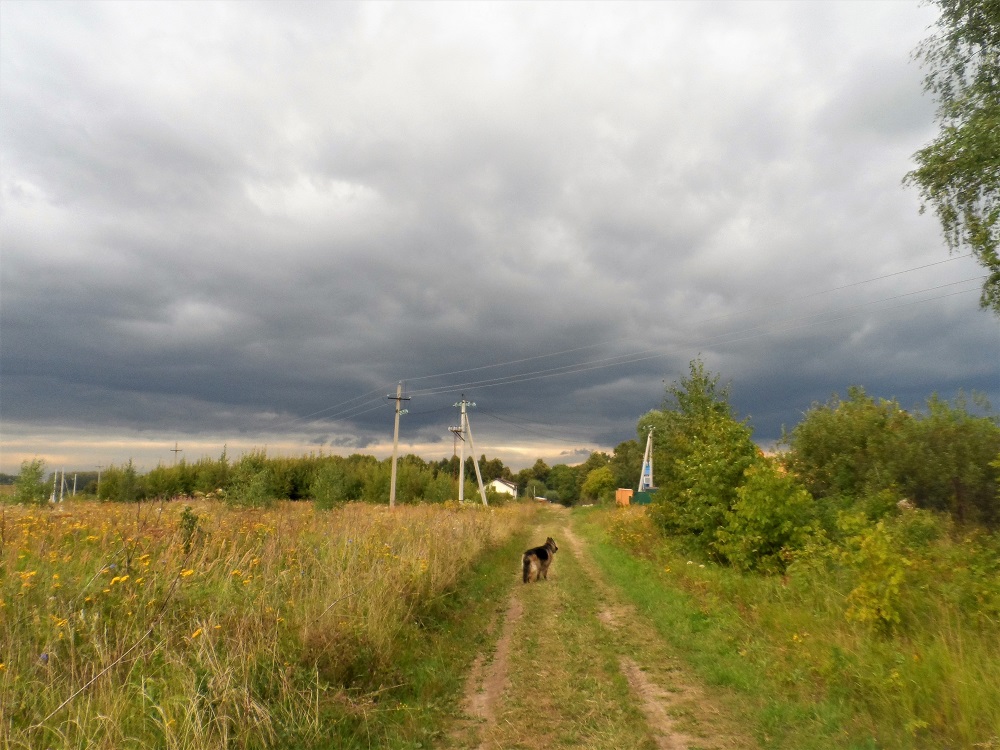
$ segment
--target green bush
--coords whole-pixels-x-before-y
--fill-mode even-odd
[[[949,512],[959,523],[976,523],[994,527],[1000,524],[1000,470],[992,463],[1000,452],[1000,429],[994,417],[971,415],[967,402],[961,395],[953,405],[931,396],[924,411],[908,413],[896,401],[874,400],[860,388],[850,388],[846,401],[835,397],[826,405],[815,405],[785,439],[790,449],[784,458],[787,466],[817,499],[829,499],[838,504],[864,501],[866,513],[873,518],[883,516],[892,509],[882,501],[905,498],[920,508]]]
[[[139,476],[131,458],[124,466],[110,466],[105,469],[101,477],[98,495],[100,499],[115,502],[135,502],[143,499],[143,490]]]
[[[346,478],[341,468],[333,463],[326,463],[319,469],[310,487],[310,495],[318,508],[329,509],[342,504],[347,501]]]
[[[226,501],[232,505],[247,507],[269,507],[280,497],[285,497],[274,486],[274,473],[268,462],[265,451],[254,451],[243,456],[233,467],[229,485],[226,495]]]
[[[15,491],[12,497],[14,503],[29,505],[42,505],[46,503],[50,489],[44,481],[45,464],[42,459],[35,459],[30,461],[26,460],[22,462],[19,473],[14,483]]]
[[[814,499],[793,477],[780,473],[772,463],[762,460],[747,469],[744,483],[736,489],[737,500],[725,516],[725,525],[718,530],[714,547],[722,557],[735,567],[744,570],[757,570],[768,573],[783,572],[792,552],[802,549],[810,540],[816,529],[816,509]]]

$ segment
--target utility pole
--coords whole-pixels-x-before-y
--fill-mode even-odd
[[[455,441],[462,440],[462,446],[461,459],[459,465],[459,502],[464,502],[464,448],[465,442],[463,426],[451,427],[449,429],[455,437]]]
[[[178,444],[175,440],[175,449],[170,449],[174,454],[174,459],[173,463],[175,467],[177,463],[177,454],[183,450],[178,448]]]
[[[475,451],[472,439],[471,428],[468,418],[467,407],[477,405],[465,399],[463,394],[461,401],[453,405],[461,409],[461,424],[459,428],[449,428],[452,432],[462,439],[462,444],[459,479],[459,503],[464,502],[464,475],[465,469],[464,465],[465,451],[465,435],[468,435],[470,448],[477,477],[481,498],[484,505],[488,505],[477,459],[475,457]]]
[[[98,470],[97,483],[97,487],[96,494],[98,499],[100,499],[100,493],[99,495],[100,488],[101,470],[104,468],[103,465],[96,465]]]
[[[395,410],[392,463],[391,466],[391,482],[389,504],[390,508],[394,508],[396,493],[397,463],[397,458],[399,427],[399,419],[401,414],[407,413],[407,410],[401,408],[401,402],[410,400],[410,397],[406,397],[402,396],[402,383],[400,380],[397,385],[396,396],[387,395],[387,398],[396,401]]]
[[[488,506],[484,485],[482,478],[480,469],[478,464],[478,460],[475,456],[475,451],[470,423],[466,414],[465,421],[469,438],[470,450],[472,453],[474,466],[477,478],[481,498],[484,506]]]

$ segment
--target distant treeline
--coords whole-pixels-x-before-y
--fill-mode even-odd
[[[270,457],[261,449],[231,460],[225,450],[218,459],[206,457],[191,463],[183,460],[172,466],[161,465],[142,475],[131,462],[102,470],[77,474],[78,494],[110,501],[123,502],[203,496],[241,505],[265,505],[278,499],[313,500],[325,507],[351,501],[386,503],[390,494],[391,460],[358,454],[345,457],[313,454],[297,458]],[[611,454],[596,452],[580,465],[550,467],[540,459],[531,467],[515,473],[498,458],[479,457],[479,468],[485,485],[499,478],[515,484],[519,497],[540,497],[569,505],[585,500],[596,501],[616,486],[634,486],[638,478],[642,454],[636,441],[625,441]],[[399,503],[442,502],[457,499],[460,460],[456,457],[431,462],[411,454],[398,459],[396,499]],[[26,461],[22,471],[27,486],[22,501],[40,502],[50,497],[54,474],[43,482],[44,464]],[[465,468],[465,497],[472,500],[479,498],[472,457],[468,457]],[[504,495],[488,495],[492,502],[504,501]]]

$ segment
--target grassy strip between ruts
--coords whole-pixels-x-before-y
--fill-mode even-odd
[[[590,543],[592,556],[610,583],[616,585],[706,684],[727,689],[731,697],[730,708],[740,714],[748,729],[764,747],[786,750],[858,750],[883,746],[853,722],[848,702],[827,696],[806,696],[802,692],[787,689],[789,682],[804,677],[770,672],[767,658],[747,659],[744,645],[748,636],[739,608],[705,586],[697,596],[671,584],[668,571],[655,562],[637,558],[609,542],[602,525],[607,516],[585,511],[576,528]]]
[[[369,710],[353,709],[347,713],[334,706],[325,717],[329,740],[323,747],[342,749],[357,748],[433,748],[441,741],[442,730],[454,716],[460,704],[466,674],[473,659],[480,651],[491,651],[498,634],[497,621],[502,616],[514,579],[511,560],[518,561],[522,550],[527,546],[528,531],[522,528],[502,544],[489,549],[477,560],[457,587],[435,601],[400,633],[395,665],[395,684],[376,697]]]
[[[525,750],[529,748],[586,748],[594,750],[650,749],[654,747],[644,720],[619,669],[617,638],[599,622],[598,613],[605,605],[602,594],[584,570],[573,549],[561,533],[566,511],[551,511],[541,517],[533,545],[550,535],[557,538],[559,547],[548,581],[518,587],[514,594],[523,604],[523,614],[514,627],[507,688],[502,698],[495,726],[488,727],[480,743],[464,745]]]

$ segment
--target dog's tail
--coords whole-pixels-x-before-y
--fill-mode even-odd
[[[523,583],[528,583],[530,578],[531,568],[531,562],[529,557],[526,553],[522,558],[523,572]]]

